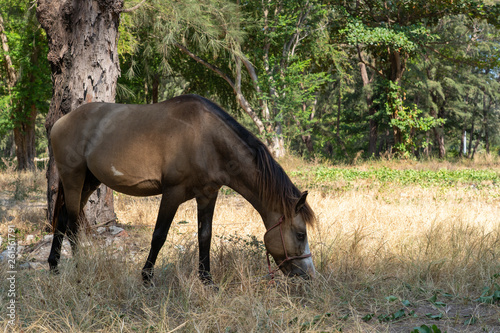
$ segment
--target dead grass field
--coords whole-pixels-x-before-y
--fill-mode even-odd
[[[417,327],[437,325],[435,332],[500,332],[500,183],[496,181],[464,182],[441,184],[383,182],[367,179],[323,181],[306,176],[321,163],[309,164],[295,158],[290,158],[281,162],[300,188],[311,190],[308,199],[318,218],[316,227],[309,231],[310,245],[317,271],[317,278],[308,282],[286,280],[280,276],[271,284],[266,276],[267,267],[262,240],[265,230],[259,215],[244,199],[225,188],[221,194],[216,209],[212,249],[212,272],[219,290],[203,286],[197,279],[196,207],[194,202],[185,203],[179,209],[157,263],[153,288],[143,288],[140,272],[148,251],[160,198],[135,198],[115,193],[115,206],[119,224],[128,234],[111,242],[101,237],[85,236],[81,252],[74,258],[62,260],[60,276],[49,275],[46,265],[41,269],[21,269],[27,256],[21,256],[16,264],[16,329],[20,332],[354,332],[411,332]],[[0,173],[0,231],[3,238],[2,251],[6,248],[7,225],[15,225],[17,241],[24,242],[28,234],[43,239],[44,212],[43,205],[45,184],[43,172],[20,174],[7,170]],[[364,163],[345,169],[370,170],[385,168],[392,170],[490,170],[500,176],[498,160],[490,158],[467,163],[385,161]],[[9,283],[4,277],[0,284],[0,326],[9,331],[7,312]],[[3,276],[7,276],[8,264],[2,260],[0,267]],[[37,238],[28,248],[37,246]]]

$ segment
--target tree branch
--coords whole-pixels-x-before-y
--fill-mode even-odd
[[[359,46],[360,45],[357,45],[358,57],[361,63],[362,63],[366,66],[372,69],[376,73],[380,75],[381,77],[385,78],[385,77],[382,71],[377,69],[377,68],[372,65],[364,60],[361,54],[361,50]]]
[[[7,87],[9,91],[13,88],[16,82],[16,72],[13,66],[13,64],[9,54],[9,47],[7,37],[4,30],[3,21],[1,14],[0,15],[0,38],[4,55],[4,63],[7,74]]]
[[[221,77],[226,81],[228,82],[232,89],[236,91],[236,86],[234,81],[229,76],[216,66],[212,64],[207,62],[195,54],[193,53],[184,46],[178,43],[174,43],[175,46],[194,60],[199,63],[218,74]]]
[[[466,64],[470,66],[474,66],[478,67],[488,65],[488,62],[482,61],[480,59],[475,61],[464,57],[462,58],[454,58],[449,56],[442,53],[438,50],[428,45],[423,46],[429,50],[433,52],[442,58],[450,61],[456,64],[461,65]]]
[[[125,8],[121,10],[121,13],[129,13],[134,11],[138,9],[143,5],[146,0],[142,0],[140,3],[130,8]]]
[[[265,129],[264,125],[261,120],[253,109],[250,104],[243,95],[241,91],[241,61],[238,57],[236,65],[237,65],[237,73],[236,82],[229,76],[216,66],[204,60],[192,52],[183,45],[178,43],[174,43],[175,46],[194,60],[217,74],[225,80],[231,87],[236,95],[236,99],[245,112],[251,117],[258,129],[260,134],[265,133]]]

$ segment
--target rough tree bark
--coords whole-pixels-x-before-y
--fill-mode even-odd
[[[49,48],[48,58],[52,72],[53,94],[49,111],[46,121],[46,128],[49,135],[52,127],[56,120],[85,103],[102,101],[107,102],[115,102],[116,83],[120,73],[117,45],[120,14],[123,8],[123,0],[37,0],[37,17],[42,27],[47,33]],[[102,184],[97,191],[91,196],[85,210],[88,223],[100,223],[114,218],[113,200],[112,191]],[[48,202],[48,217],[50,222],[53,212],[53,205],[58,188],[58,176],[52,154],[49,148],[50,159],[47,172],[48,184],[47,198]]]

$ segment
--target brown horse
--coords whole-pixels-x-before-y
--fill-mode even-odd
[[[306,201],[307,192],[302,193],[295,187],[281,167],[272,157],[265,145],[217,105],[207,99],[194,95],[184,95],[161,103],[148,105],[127,105],[103,103],[91,103],[82,106],[57,121],[51,130],[51,142],[54,156],[60,177],[60,187],[54,223],[55,233],[48,261],[52,270],[56,272],[63,238],[67,234],[74,252],[77,245],[78,218],[91,193],[102,183],[116,191],[135,196],[162,195],[161,203],[148,257],[141,273],[146,284],[151,280],[157,256],[165,241],[178,205],[195,197],[198,211],[199,273],[202,281],[211,282],[209,257],[212,229],[212,222],[218,191],[223,184],[231,187],[251,203],[260,214],[268,231],[264,236],[265,246],[285,275],[313,276],[315,271],[308,244],[306,225],[313,222],[314,214]]]

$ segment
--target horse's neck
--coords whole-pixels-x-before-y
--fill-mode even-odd
[[[258,170],[253,159],[244,159],[239,167],[238,171],[229,176],[229,183],[228,185],[244,197],[259,213],[265,221],[272,209],[269,202],[265,202],[259,197],[260,189],[258,179]]]
[[[271,202],[265,202],[260,197],[260,186],[258,178],[259,172],[256,161],[260,147],[253,147],[244,140],[231,128],[228,132],[224,131],[224,135],[217,135],[215,140],[220,152],[223,152],[221,158],[221,163],[226,172],[227,185],[243,196],[260,214],[265,221],[272,211]],[[219,124],[221,131],[225,128]]]

